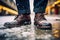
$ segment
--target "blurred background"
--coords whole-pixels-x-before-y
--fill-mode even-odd
[[[0,0],[0,13],[1,17],[3,15],[18,15],[17,9],[16,5],[15,0]],[[60,0],[48,0],[48,4],[46,8],[46,14],[49,15],[60,15]]]
[[[17,8],[14,0],[0,0],[0,16],[5,15],[17,15],[18,13],[17,12]]]
[[[18,15],[16,4],[14,0],[0,0],[0,16],[5,15]],[[48,4],[46,8],[46,14],[49,15],[60,15],[60,0],[48,0]]]

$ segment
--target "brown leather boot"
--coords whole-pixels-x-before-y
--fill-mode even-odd
[[[22,25],[27,25],[31,24],[31,20],[30,22],[31,18],[30,20],[30,15],[21,15],[23,14],[19,15],[13,20],[15,21],[10,22],[6,22],[4,25],[4,26],[9,28],[14,27],[18,27]]]
[[[42,29],[51,29],[51,25],[46,19],[44,16],[44,14],[37,13],[36,15],[35,13],[35,19],[34,20],[35,22],[34,23],[37,28]]]
[[[40,24],[41,21],[46,20],[43,14],[38,13],[36,14],[35,15],[35,19],[34,17],[35,24]]]

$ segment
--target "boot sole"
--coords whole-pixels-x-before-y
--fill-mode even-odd
[[[15,25],[17,24],[6,24],[5,22],[4,26],[7,28],[19,27],[22,26],[26,25],[30,25],[32,23],[30,22],[23,23],[22,21],[22,23]]]
[[[47,25],[40,25],[36,23],[34,23],[34,24],[37,29],[48,30],[52,30],[52,24],[50,23]]]

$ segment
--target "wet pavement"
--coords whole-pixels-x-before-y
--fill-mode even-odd
[[[34,32],[34,27],[31,27],[31,25],[27,25],[18,27],[10,28],[11,29],[7,28],[6,28],[2,25],[6,22],[10,22],[13,21],[13,20],[15,16],[7,16],[9,17],[5,16],[1,16],[0,19],[0,40],[35,40],[34,35],[35,35]]]
[[[14,27],[14,28],[10,28],[10,29],[9,28],[6,28],[3,25],[5,22],[10,22],[13,21],[13,20],[15,16],[2,16],[0,17],[0,40],[54,40],[54,38],[51,33],[53,32],[51,30],[40,30],[40,29],[35,29],[35,26],[31,24],[31,25],[25,25],[26,26]],[[48,17],[47,17],[48,18]],[[48,19],[47,20],[48,20]],[[50,22],[50,21],[49,21]]]

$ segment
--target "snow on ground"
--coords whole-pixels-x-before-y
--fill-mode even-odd
[[[20,26],[22,27],[15,27],[10,29],[6,28],[8,29],[1,29],[2,28],[4,28],[3,24],[6,22],[10,22],[14,20],[13,19],[16,17],[14,16],[1,16],[0,19],[0,36],[0,40],[35,40],[35,32],[34,25],[30,24],[32,25]],[[40,39],[41,37],[43,40],[50,40],[51,36],[52,35],[49,34],[45,35],[40,35]],[[49,18],[50,20],[50,22],[53,18],[53,17],[48,17],[46,16],[47,21]],[[34,18],[33,16],[31,19]],[[53,19],[55,20],[56,18],[58,17],[55,18]],[[59,19],[60,18],[58,18],[58,19]],[[33,22],[33,21],[32,20],[32,22]],[[48,37],[47,38],[47,36],[48,36]],[[45,39],[43,39],[43,38],[44,38]]]

